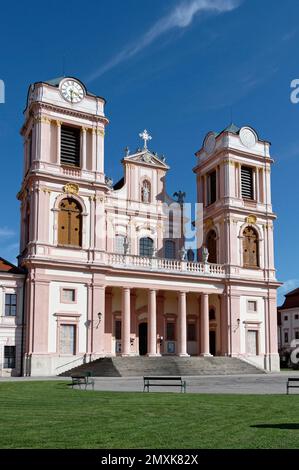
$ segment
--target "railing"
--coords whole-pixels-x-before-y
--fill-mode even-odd
[[[80,177],[81,175],[81,169],[68,167],[63,167],[62,170],[63,170],[63,174],[67,176],[74,177]]]
[[[131,269],[135,268],[143,269],[147,269],[155,271],[172,272],[181,272],[193,274],[220,276],[225,275],[225,269],[223,265],[206,263],[192,262],[184,260],[178,260],[150,257],[145,257],[134,255],[128,255],[113,253],[107,253],[106,263],[114,267],[123,267]]]

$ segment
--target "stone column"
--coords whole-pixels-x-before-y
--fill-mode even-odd
[[[115,355],[115,347],[113,351],[112,343],[113,327],[112,306],[112,292],[111,287],[108,291],[106,287],[105,308],[105,331],[107,334],[107,342],[106,344],[107,352],[112,355]]]
[[[129,356],[130,354],[130,298],[130,288],[123,288],[122,293],[122,356]]]
[[[60,165],[61,149],[61,121],[57,120],[56,123],[57,136],[56,143],[56,164],[59,165]]]
[[[157,331],[156,308],[156,290],[152,289],[148,291],[148,295],[149,317],[149,345],[148,356],[156,356],[157,354]]]
[[[204,292],[201,296],[201,356],[210,356],[209,339],[209,295],[205,293]]]
[[[98,284],[96,280],[94,280],[93,289],[93,297],[92,320],[92,355],[103,356],[105,355],[105,331],[104,327],[105,323],[105,286]]]
[[[228,350],[228,326],[227,305],[227,295],[228,294],[224,293],[221,295],[220,306],[220,320],[221,342],[221,355],[223,356],[227,356],[229,351]]]
[[[181,356],[188,356],[187,351],[187,328],[186,305],[186,292],[179,292],[178,311],[179,323],[178,321],[179,326],[178,337],[178,355]]]

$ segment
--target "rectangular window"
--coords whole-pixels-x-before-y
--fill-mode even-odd
[[[60,353],[63,354],[68,354],[75,355],[76,353],[76,326],[74,325],[62,324],[60,326]]]
[[[214,203],[216,200],[217,188],[216,190],[217,184],[217,182],[216,171],[212,171],[208,176],[208,203],[209,205]]]
[[[288,315],[285,315],[284,317],[284,321],[288,321]]]
[[[299,339],[299,331],[295,331],[295,338],[296,340]]]
[[[254,199],[254,195],[253,174],[253,168],[249,167],[243,166],[241,168],[241,190],[242,198],[246,199],[250,199],[252,200]]]
[[[196,341],[196,324],[194,323],[188,323],[187,326],[187,341]]]
[[[16,294],[5,294],[5,316],[15,316],[16,314],[16,306],[17,298]]]
[[[288,335],[288,331],[285,331],[284,334],[284,342],[287,343],[288,343],[289,340]]]
[[[166,340],[169,341],[174,341],[175,339],[175,323],[173,322],[167,322],[166,329]]]
[[[78,128],[65,126],[61,126],[61,164],[78,167],[80,166],[80,129]]]
[[[14,369],[15,368],[16,358],[16,347],[14,346],[4,346],[4,368]]]
[[[248,312],[256,312],[257,310],[257,302],[255,301],[249,301],[247,302]]]
[[[76,300],[76,295],[75,289],[62,288],[62,302],[68,303],[75,302]]]
[[[299,319],[299,315],[297,314],[295,314],[295,320],[298,320]]]
[[[116,320],[115,323],[115,339],[117,340],[121,340],[121,322],[120,320]]]

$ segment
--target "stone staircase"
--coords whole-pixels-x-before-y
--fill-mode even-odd
[[[68,376],[73,374],[91,371],[95,377],[137,377],[147,375],[163,375],[170,376],[174,375],[185,376],[212,375],[235,375],[264,373],[264,371],[246,362],[236,358],[226,357],[180,357],[174,356],[152,357],[140,356],[138,357],[123,357],[103,358],[87,363],[71,369],[59,375]]]

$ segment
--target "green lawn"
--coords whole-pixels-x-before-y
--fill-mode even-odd
[[[4,382],[0,383],[0,448],[170,448],[299,448],[299,395],[204,395],[197,394],[163,393],[137,393],[99,392],[71,390],[65,382]]]

